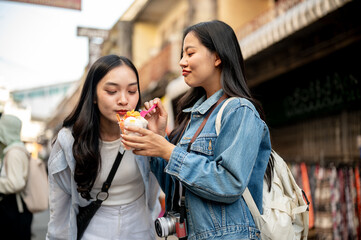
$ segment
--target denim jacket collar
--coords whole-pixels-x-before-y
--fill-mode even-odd
[[[202,96],[194,105],[194,106],[183,110],[183,112],[197,112],[203,115],[204,114],[214,105],[223,94],[223,89],[220,89],[210,97],[207,99],[206,100],[206,96]]]

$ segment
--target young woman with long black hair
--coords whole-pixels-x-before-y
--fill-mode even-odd
[[[96,199],[119,151],[124,155],[108,191],[109,195],[98,210],[85,231],[82,239],[112,239],[127,240],[131,239],[148,240],[155,239],[155,234],[153,222],[160,212],[160,205],[158,199],[160,189],[155,177],[150,171],[149,161],[146,157],[133,155],[132,151],[125,151],[121,145],[120,130],[117,121],[116,114],[123,115],[128,111],[139,108],[141,103],[138,72],[130,60],[122,56],[110,55],[100,58],[92,65],[85,80],[78,104],[70,115],[66,118],[54,144],[48,163],[50,190],[50,220],[48,227],[47,239],[77,239],[77,225],[76,218],[79,206],[83,207]],[[148,124],[152,125],[151,119]]]
[[[184,33],[182,55],[180,63],[184,80],[191,88],[179,101],[175,128],[168,137],[164,138],[165,130],[166,112],[158,98],[145,104],[148,108],[155,103],[159,106],[152,114],[159,122],[159,128],[154,128],[153,131],[131,127],[128,130],[137,132],[143,136],[123,136],[123,144],[136,149],[133,153],[141,155],[152,156],[151,167],[167,196],[167,211],[174,210],[179,212],[179,201],[174,201],[180,193],[178,189],[178,182],[182,184],[179,189],[184,189],[188,239],[259,239],[259,233],[248,207],[242,196],[243,191],[248,187],[258,208],[262,213],[262,203],[263,181],[264,175],[270,184],[272,165],[270,160],[271,146],[269,131],[267,126],[263,119],[263,113],[260,104],[253,98],[247,85],[244,70],[244,63],[240,47],[234,31],[230,26],[223,22],[217,20],[195,24],[187,28]],[[217,114],[224,101],[227,97],[237,97],[229,102],[223,112],[219,134],[216,133],[215,122]]]

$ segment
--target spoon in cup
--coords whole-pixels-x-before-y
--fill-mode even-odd
[[[140,114],[143,118],[144,117],[151,111],[156,107],[157,107],[157,104],[154,104],[150,109],[141,111]]]

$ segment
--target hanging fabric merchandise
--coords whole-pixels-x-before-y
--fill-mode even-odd
[[[307,164],[303,163],[290,163],[290,169],[295,178],[296,182],[301,181],[300,186],[312,196],[309,199],[310,203],[310,223],[308,240],[318,239],[331,240],[356,239],[361,239],[361,184],[360,165],[351,166],[348,164],[340,164],[330,163],[327,167],[323,167],[318,164]],[[313,227],[310,226],[313,218]],[[311,217],[312,211],[314,212],[311,220]]]
[[[313,199],[314,204],[315,218],[315,227],[317,230],[319,239],[332,239],[332,219],[330,201],[330,186],[328,176],[329,171],[323,167],[319,165],[317,175],[317,181],[315,193],[315,199]]]
[[[355,181],[354,172],[352,167],[348,167],[349,184],[349,188],[350,202],[348,205],[348,213],[349,225],[348,223],[349,229],[349,233],[351,237],[351,239],[357,239],[357,234],[358,222],[356,216],[357,216],[356,211],[357,213],[356,196]]]
[[[337,170],[335,166],[332,166],[329,180],[330,180],[331,195],[330,198],[331,203],[332,223],[333,239],[336,240],[341,240],[341,228],[340,230],[341,222],[341,212],[339,211],[340,207],[340,188],[338,179],[337,174]]]
[[[361,239],[361,184],[360,173],[359,166],[356,165],[355,170],[355,183],[356,187],[357,205],[357,217],[359,225],[358,226],[357,231],[358,239]]]
[[[316,170],[318,169],[318,165],[313,164],[311,165],[307,165],[307,171],[309,179],[309,182],[308,180],[310,187],[311,197],[314,201],[315,197],[315,193],[317,181],[317,177]],[[315,209],[315,206],[314,207]]]
[[[346,200],[345,191],[346,187],[345,178],[345,174],[343,168],[344,167],[340,168],[339,168],[338,172],[340,187],[340,200],[341,218],[341,223],[340,225],[342,230],[341,235],[342,233],[342,239],[348,239],[347,222],[347,211]]]

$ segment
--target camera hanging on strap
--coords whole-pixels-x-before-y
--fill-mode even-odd
[[[175,235],[181,240],[187,240],[187,223],[186,218],[185,195],[185,187],[181,185],[180,181],[176,180],[173,183],[175,184],[173,193],[172,198],[167,197],[167,206],[171,206],[170,211],[166,211],[165,215],[155,221],[155,226],[156,232],[159,237],[164,237],[166,238],[170,235]],[[212,107],[208,112],[206,116],[201,124],[193,136],[187,147],[187,152],[191,152],[191,146],[201,132],[213,110],[225,99],[228,97],[224,94],[218,100]],[[189,123],[184,126],[184,128],[179,136],[182,136]],[[172,184],[169,184],[169,192],[172,192]],[[180,193],[180,186],[182,189],[181,194]]]

